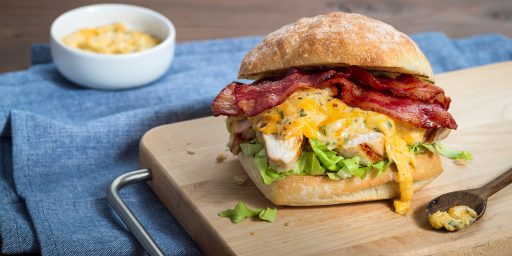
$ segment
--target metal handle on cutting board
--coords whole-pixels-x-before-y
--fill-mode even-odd
[[[161,250],[148,233],[136,217],[122,199],[119,194],[120,189],[127,185],[144,181],[151,180],[152,176],[149,169],[143,169],[126,173],[116,178],[107,189],[107,198],[111,206],[140,243],[150,256],[162,256],[164,255]]]

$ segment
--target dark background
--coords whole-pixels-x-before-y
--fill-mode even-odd
[[[173,0],[129,1],[124,2],[151,8],[163,14],[172,20],[177,30],[177,38],[178,42],[194,40],[253,35],[264,35],[301,17],[312,16],[333,11],[355,12],[364,14],[391,24],[399,30],[408,34],[426,31],[443,31],[452,37],[464,37],[484,33],[500,33],[512,38],[512,0],[492,0],[482,1],[460,0],[443,1],[439,0],[401,0],[379,1],[364,0],[360,1],[350,0],[342,1],[331,0],[309,1],[275,0],[218,0],[214,1],[200,0]],[[76,7],[101,2],[90,0],[0,0],[0,72],[25,69],[29,62],[29,48],[32,43],[45,43],[49,41],[49,29],[52,22],[59,14]]]

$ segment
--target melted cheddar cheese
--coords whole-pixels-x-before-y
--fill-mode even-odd
[[[281,138],[287,138],[299,136],[304,136],[311,139],[317,139],[327,145],[331,149],[339,148],[348,143],[355,135],[373,133],[377,132],[382,134],[384,139],[385,156],[396,164],[398,171],[396,179],[399,184],[400,198],[394,202],[396,212],[403,215],[409,210],[413,192],[412,186],[413,182],[412,173],[415,168],[415,158],[413,153],[409,151],[408,145],[422,141],[425,131],[379,113],[350,107],[340,100],[330,96],[327,90],[312,89],[296,92],[281,104],[249,119],[254,129],[264,134],[276,134]]]

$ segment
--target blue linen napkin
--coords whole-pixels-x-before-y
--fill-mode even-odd
[[[261,37],[247,37],[178,44],[172,67],[161,79],[146,87],[121,91],[99,91],[78,87],[60,76],[52,63],[47,46],[33,46],[32,65],[28,70],[0,75],[0,230],[2,253],[9,254],[40,251],[45,255],[111,255],[144,254],[143,250],[108,205],[105,196],[105,188],[116,176],[138,168],[138,141],[147,130],[158,125],[209,115],[209,104],[220,89],[236,77],[239,63],[247,51],[259,41]],[[512,59],[512,40],[496,34],[453,40],[442,33],[431,32],[414,35],[413,38],[427,55],[436,73]],[[167,255],[194,255],[202,253],[144,183],[122,190],[122,196]]]

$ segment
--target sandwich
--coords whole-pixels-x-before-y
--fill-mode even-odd
[[[430,63],[414,41],[388,24],[358,14],[335,12],[310,18],[303,18],[268,35],[245,56],[240,65],[239,79],[255,80],[251,83],[233,82],[222,89],[212,103],[212,111],[215,116],[227,116],[226,123],[230,135],[228,147],[238,158],[246,173],[262,193],[275,205],[302,206],[328,205],[388,199],[394,199],[395,211],[400,214],[408,213],[414,192],[425,186],[442,173],[440,153],[454,159],[471,159],[470,153],[447,151],[439,142],[458,126],[448,110],[451,100],[440,87],[436,86]]]

